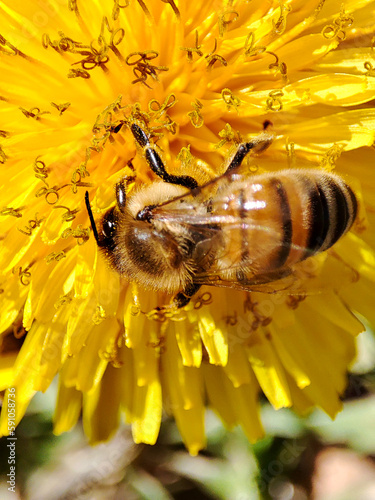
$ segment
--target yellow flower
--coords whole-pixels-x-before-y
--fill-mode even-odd
[[[339,396],[345,387],[347,367],[355,355],[354,338],[363,328],[353,312],[375,323],[372,294],[375,278],[374,233],[365,227],[374,220],[374,131],[375,51],[372,37],[374,1],[242,1],[128,0],[66,0],[1,1],[0,74],[0,156],[1,216],[0,389],[15,388],[18,422],[36,391],[45,391],[58,372],[59,388],[54,427],[57,434],[72,428],[82,412],[85,431],[92,442],[109,438],[123,416],[131,423],[135,442],[156,443],[163,409],[174,416],[188,450],[194,455],[205,445],[204,406],[211,406],[229,428],[239,423],[253,442],[264,434],[258,413],[258,396],[262,390],[275,408],[294,406],[300,412],[317,405],[333,417],[341,407]],[[114,184],[134,167],[137,185],[155,180],[126,125],[128,119],[143,123],[158,145],[170,172],[184,172],[208,180],[223,172],[224,160],[242,139],[259,133],[265,120],[271,120],[277,138],[265,153],[244,163],[251,173],[310,165],[342,174],[360,197],[361,209],[355,227],[333,249],[310,259],[313,276],[302,281],[306,295],[248,293],[213,287],[202,288],[185,309],[167,316],[154,311],[172,298],[128,283],[108,268],[91,232],[84,197],[87,189],[96,221],[114,204]],[[1,433],[8,433],[7,412],[1,413]],[[324,294],[315,293],[322,283],[328,284]]]

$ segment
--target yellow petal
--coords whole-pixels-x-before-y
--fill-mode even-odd
[[[68,431],[76,424],[80,416],[82,405],[82,393],[74,388],[64,386],[61,381],[61,377],[60,377],[58,394],[54,417],[53,416],[54,433],[58,435]]]
[[[287,407],[292,405],[288,384],[286,380],[285,373],[272,344],[272,338],[268,339],[268,334],[264,336],[258,332],[254,332],[251,338],[251,344],[248,348],[248,355],[251,366],[255,374],[262,389],[271,403],[276,408]]]
[[[147,386],[136,386],[134,392],[132,423],[132,432],[135,443],[155,444],[159,433],[162,413],[162,399],[161,386],[159,380],[157,378]]]
[[[202,357],[202,345],[199,333],[193,324],[184,321],[178,322],[176,321],[171,324],[169,331],[171,335],[175,334],[182,359],[185,366],[199,367],[201,365]]]
[[[199,331],[204,345],[208,353],[209,357],[210,363],[225,366],[228,358],[228,347],[226,338],[227,336],[226,332],[222,328],[218,328],[209,312],[203,310],[199,317]]]
[[[119,374],[118,370],[109,364],[100,383],[93,390],[85,394],[84,398],[83,413],[83,423],[84,429],[92,444],[109,439],[113,434],[119,425],[120,411],[120,385],[117,383]]]
[[[15,373],[14,369],[14,365],[17,358],[17,351],[5,354],[1,354],[0,377],[0,390],[5,391],[8,387],[12,386],[14,378]]]
[[[164,404],[167,411],[173,414],[176,420],[177,424],[182,430],[181,434],[185,444],[192,455],[196,455],[205,445],[204,424],[204,408],[201,379],[199,369],[194,367],[188,367],[183,365],[182,358],[178,348],[176,338],[172,335],[168,335],[166,341],[166,349],[162,356],[163,376],[163,388],[165,389]]]

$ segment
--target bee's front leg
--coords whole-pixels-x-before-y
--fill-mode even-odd
[[[266,124],[262,133],[251,141],[239,144],[237,149],[227,168],[226,172],[228,172],[239,167],[244,159],[250,151],[257,153],[261,152],[268,148],[272,142],[273,136],[271,133],[266,131],[267,126]]]
[[[135,123],[131,123],[130,129],[138,145],[143,149],[145,158],[152,171],[160,177],[164,181],[168,183],[179,185],[192,189],[196,188],[198,184],[196,180],[190,176],[184,175],[173,175],[168,173],[160,156],[156,150],[154,145],[150,143],[148,136],[142,128]]]
[[[171,304],[164,306],[155,308],[154,311],[158,312],[158,313],[167,311],[168,310],[173,310],[180,309],[184,307],[189,303],[191,299],[201,287],[201,284],[189,283],[183,291],[177,293],[173,299]]]
[[[173,305],[179,309],[187,305],[195,294],[201,287],[202,286],[201,284],[191,283],[181,292],[180,292],[174,297],[173,301]]]
[[[151,311],[147,314],[148,318],[161,322],[163,322],[172,317],[181,309],[187,305],[195,294],[201,287],[201,284],[197,284],[191,283],[181,292],[180,292],[175,296],[170,304],[164,306],[160,306],[156,307]]]

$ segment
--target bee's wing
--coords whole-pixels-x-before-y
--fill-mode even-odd
[[[250,212],[246,219],[226,213],[226,206],[228,202],[228,193],[226,189],[231,182],[246,179],[238,174],[226,174],[200,187],[159,205],[152,210],[153,220],[156,225],[158,221],[168,224],[172,229],[174,224],[191,236],[195,244],[193,260],[199,265],[194,277],[194,283],[247,290],[253,287],[278,280],[292,273],[290,268],[283,268],[269,273],[257,274],[253,269],[244,267],[243,262],[241,248],[235,245],[230,248],[223,244],[223,230],[228,240],[238,238],[238,234],[244,231],[250,231],[254,240],[261,241],[275,250],[282,245],[282,229],[277,231],[271,221],[266,221],[261,225],[252,221]],[[215,200],[215,215],[210,210],[210,205],[213,195]],[[228,272],[236,278],[224,279]],[[209,271],[203,271],[198,268],[205,269],[209,268]]]
[[[258,274],[254,277],[253,273],[248,273],[241,268],[239,271],[241,278],[236,280],[229,280],[224,278],[222,273],[217,273],[211,269],[205,273],[197,273],[194,277],[194,283],[205,285],[271,294],[278,293],[301,296],[321,294],[332,290],[337,291],[359,280],[357,271],[329,251],[323,254],[319,254],[299,263],[289,267],[285,266],[274,272]]]
[[[260,291],[266,293],[284,292],[293,295],[321,293],[321,291],[341,288],[343,284],[355,281],[353,271],[344,263],[339,261],[331,250],[316,255],[290,267],[285,266],[273,271],[262,273],[257,272],[249,266],[244,268],[240,246],[228,249],[222,242],[222,235],[224,226],[227,236],[234,235],[240,231],[250,231],[254,240],[264,241],[276,251],[283,246],[283,237],[275,227],[274,221],[264,221],[262,226],[251,221],[251,215],[245,219],[224,213],[228,200],[226,194],[221,197],[221,192],[227,193],[226,188],[231,182],[245,179],[237,174],[225,174],[205,185],[155,207],[152,212],[155,221],[159,220],[185,228],[187,234],[192,234],[195,242],[195,261],[202,263],[201,269],[209,269],[208,271],[198,270],[194,273],[194,283],[243,290]],[[216,210],[222,208],[219,215],[210,213],[210,204],[214,196]],[[288,247],[303,250],[297,245],[288,243]],[[340,267],[340,272],[331,273],[330,270]],[[335,283],[335,276],[340,276],[340,283]],[[209,266],[204,265],[207,261],[211,262]],[[223,266],[223,262],[227,262],[227,267]]]
[[[276,270],[263,273],[254,273],[251,268],[244,268],[238,260],[226,269],[220,268],[214,262],[207,272],[197,272],[194,276],[194,283],[198,284],[271,294],[276,293],[301,296],[319,294],[334,290],[338,291],[349,285],[358,281],[360,275],[351,265],[343,260],[332,248],[291,266],[284,266]],[[226,279],[226,270],[232,279]]]

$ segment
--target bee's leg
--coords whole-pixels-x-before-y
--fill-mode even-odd
[[[198,185],[197,181],[193,178],[189,176],[179,176],[168,174],[165,169],[165,167],[160,156],[153,145],[151,145],[147,135],[138,124],[134,123],[130,125],[130,129],[137,143],[144,150],[145,158],[151,169],[164,181],[168,183],[180,185],[192,189],[196,188]]]
[[[227,168],[226,173],[240,166],[247,154],[251,151],[258,153],[263,151],[269,147],[273,139],[273,135],[268,132],[264,131],[256,138],[249,142],[241,143],[238,147],[232,159]],[[264,126],[265,131],[268,125],[268,124]]]
[[[177,308],[181,308],[187,305],[195,294],[201,287],[203,285],[199,284],[191,283],[181,292],[179,292],[175,297],[174,296],[173,303]]]
[[[125,210],[126,202],[126,190],[127,186],[129,183],[134,182],[135,178],[134,176],[126,176],[118,182],[116,183],[115,188],[117,205],[118,209],[122,212]]]

